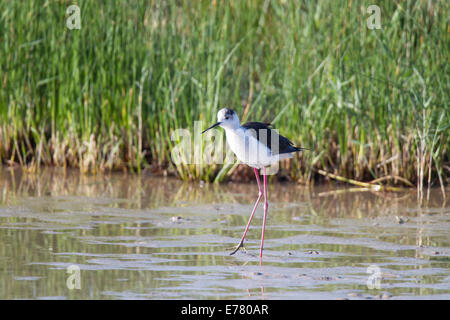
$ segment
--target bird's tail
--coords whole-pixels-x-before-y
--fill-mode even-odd
[[[311,150],[303,147],[293,147],[294,151],[292,152],[299,152],[305,150],[309,151]]]

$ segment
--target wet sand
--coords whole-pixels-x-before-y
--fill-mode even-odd
[[[230,248],[238,244],[257,194],[257,185],[228,183],[218,185],[182,182],[176,179],[116,174],[99,177],[79,175],[77,171],[46,170],[39,175],[25,175],[18,171],[0,171],[0,299],[350,299],[450,299],[450,188],[446,189],[447,203],[439,189],[432,189],[429,200],[418,203],[415,190],[398,193],[377,193],[327,185],[307,188],[293,184],[269,183],[269,212],[266,231],[263,265],[259,265],[259,250],[263,208],[259,207],[247,236],[246,249],[230,257]],[[80,289],[68,289],[68,278],[79,274]],[[79,267],[79,273],[67,273],[70,266]]]

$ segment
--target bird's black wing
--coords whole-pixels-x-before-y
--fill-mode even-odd
[[[285,137],[279,134],[274,130],[269,127],[272,124],[268,123],[252,122],[247,122],[241,126],[246,129],[246,134],[249,134],[253,136],[259,141],[269,148],[274,154],[278,154],[296,152],[304,149],[295,147],[291,141]],[[272,142],[277,143],[278,141],[278,149],[276,145],[272,146]]]

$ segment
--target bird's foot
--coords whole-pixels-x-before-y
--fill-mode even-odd
[[[232,247],[228,249],[230,250],[234,250],[229,254],[232,255],[233,255],[242,247],[246,254],[247,252],[247,251],[244,246],[244,241],[242,240],[236,247]]]

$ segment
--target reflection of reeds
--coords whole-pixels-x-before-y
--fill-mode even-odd
[[[270,121],[295,143],[313,149],[298,156],[300,160],[282,163],[292,178],[306,182],[318,177],[311,169],[321,169],[345,177],[367,181],[386,176],[398,176],[415,183],[422,192],[427,184],[446,183],[445,163],[449,161],[448,65],[446,57],[447,14],[445,1],[399,3],[390,1],[378,1],[382,14],[382,30],[368,30],[366,8],[371,2],[320,1],[314,2],[218,1],[159,1],[139,0],[134,4],[91,1],[82,4],[82,30],[68,30],[55,12],[64,12],[68,3],[59,1],[35,2],[1,1],[0,66],[0,162],[19,165],[33,172],[43,165],[71,166],[93,172],[115,169],[140,169],[147,161],[153,167],[170,166],[170,151],[178,141],[171,141],[171,131],[183,127],[194,133],[194,120],[212,122],[219,107],[231,106],[246,120]],[[213,180],[220,171],[219,180],[226,179],[233,167],[203,164],[176,167],[181,178]]]
[[[44,196],[49,197],[82,197],[106,199],[113,206],[138,209],[168,207],[178,207],[202,205],[243,204],[250,205],[257,195],[257,188],[255,183],[243,184],[230,183],[226,185],[195,183],[187,183],[175,179],[114,173],[106,176],[98,175],[93,176],[80,174],[76,171],[70,170],[47,169],[39,174],[25,174],[21,170],[11,171],[0,170],[0,204],[12,204],[24,197]],[[295,216],[306,211],[323,218],[340,216],[359,217],[377,216],[381,214],[390,214],[395,216],[398,211],[394,208],[408,207],[416,201],[414,195],[409,191],[394,193],[385,193],[375,192],[370,188],[332,188],[324,186],[307,188],[290,184],[270,183],[269,188],[269,200],[289,215]],[[446,200],[435,188],[423,206],[440,208],[446,206]]]

